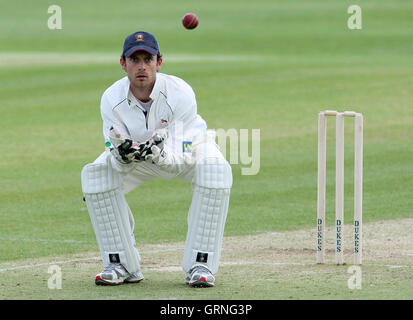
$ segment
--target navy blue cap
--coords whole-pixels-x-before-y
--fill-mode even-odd
[[[141,50],[145,51],[153,55],[157,55],[159,52],[159,47],[157,42],[154,36],[147,32],[142,31],[138,31],[126,37],[123,48],[123,56],[127,57],[131,56],[135,52]]]

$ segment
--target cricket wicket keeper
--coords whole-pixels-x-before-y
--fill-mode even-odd
[[[159,72],[162,65],[162,57],[156,40],[152,34],[140,31],[130,35],[125,39],[120,63],[127,76],[117,81],[103,93],[100,105],[106,149],[94,162],[83,167],[81,174],[82,189],[104,265],[104,270],[95,276],[96,285],[115,285],[125,283],[135,283],[144,279],[141,272],[139,251],[135,248],[134,227],[134,218],[124,195],[147,181],[158,177],[169,180],[176,177],[192,183],[193,196],[188,215],[188,227],[182,266],[187,275],[186,283],[191,286],[213,286],[215,279],[214,274],[218,271],[225,223],[228,210],[232,177],[231,167],[220,151],[215,141],[215,132],[207,129],[206,123],[197,113],[197,105],[195,95],[191,87],[180,78]],[[158,201],[162,201],[162,195],[157,192],[154,198],[154,211]]]

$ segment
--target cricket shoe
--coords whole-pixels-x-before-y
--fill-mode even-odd
[[[215,278],[212,274],[209,269],[202,265],[196,265],[190,269],[186,278],[186,282],[189,286],[194,287],[213,287],[214,285]]]
[[[106,267],[105,267],[104,271],[96,275],[95,282],[96,285],[119,285],[125,283],[135,283],[139,282],[144,279],[144,278],[141,272],[131,273],[127,272],[123,265],[119,263],[111,263]]]

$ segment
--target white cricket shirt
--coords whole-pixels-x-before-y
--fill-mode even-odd
[[[165,143],[174,153],[184,152],[190,150],[190,144],[195,136],[206,133],[207,127],[206,122],[197,113],[197,107],[195,95],[191,87],[183,80],[174,76],[161,73],[157,73],[155,83],[150,97],[153,101],[148,113],[137,99],[128,99],[130,83],[127,76],[117,81],[104,92],[101,99],[101,113],[103,121],[103,134],[106,142],[109,141],[108,135],[111,127],[114,126],[122,136],[127,137],[137,142],[144,142],[150,138],[155,129],[168,128],[169,136]]]

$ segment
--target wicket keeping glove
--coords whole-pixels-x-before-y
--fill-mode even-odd
[[[139,148],[137,148],[137,144],[130,139],[125,138],[121,137],[120,133],[112,126],[109,132],[109,140],[111,144],[110,151],[115,158],[115,159],[124,164],[131,163],[139,152]]]
[[[146,146],[146,150],[147,150],[144,156],[144,161],[149,161],[155,164],[158,164],[162,159],[166,157],[166,153],[164,149],[164,143],[168,136],[168,132],[164,129],[163,129],[156,131],[152,137],[148,141]]]

